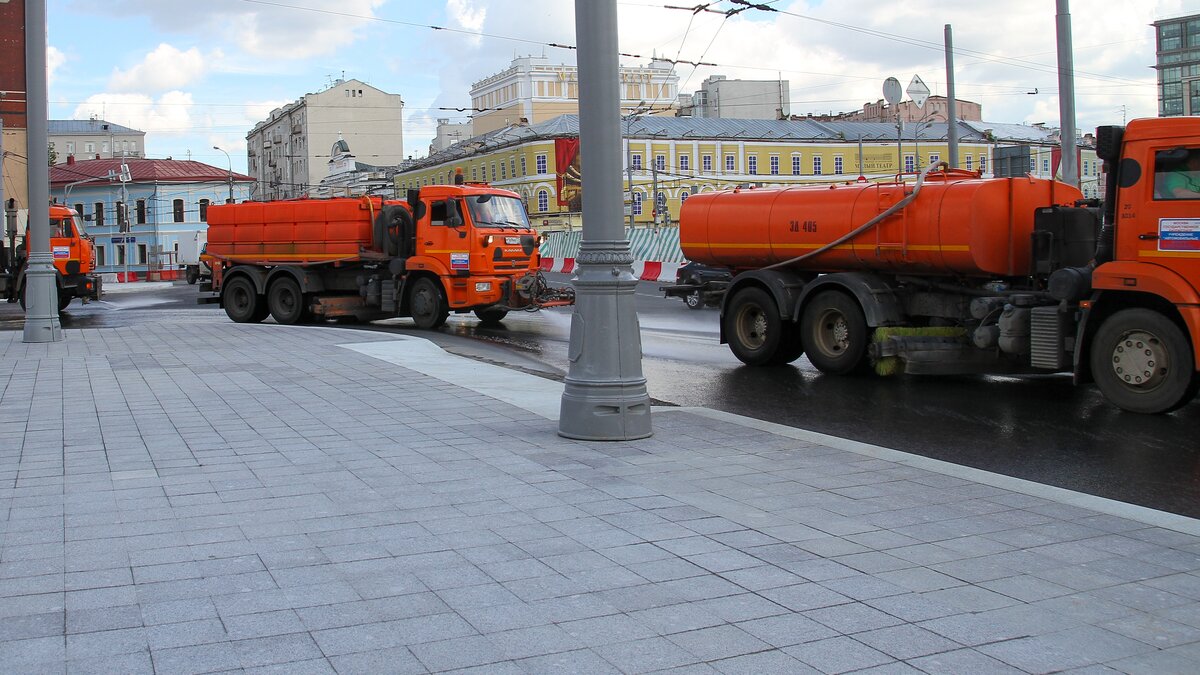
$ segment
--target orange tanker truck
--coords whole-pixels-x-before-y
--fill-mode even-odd
[[[58,204],[50,204],[49,209],[50,238],[49,243],[55,271],[59,312],[65,311],[73,298],[80,298],[82,302],[100,298],[102,293],[102,278],[94,273],[96,264],[95,249],[92,239],[84,229],[82,221],[74,210]],[[16,245],[15,206],[11,198],[6,209],[12,216],[7,247],[0,239],[0,297],[10,302],[17,301],[25,310],[25,289],[27,257],[25,244]],[[26,229],[24,241],[28,241],[30,232]]]
[[[1072,373],[1077,382],[1094,381],[1109,400],[1126,411],[1164,413],[1188,403],[1200,385],[1200,118],[1132,120],[1127,127],[1101,127],[1097,132],[1097,154],[1104,163],[1106,188],[1104,202],[1086,201],[1074,186],[1031,177],[983,179],[978,173],[931,166],[913,182],[864,183],[780,189],[746,189],[695,195],[686,201],[680,213],[681,248],[689,260],[731,268],[735,273],[721,300],[721,339],[743,363],[758,365],[790,363],[803,354],[823,373],[840,374],[873,370],[879,374]],[[1194,175],[1198,192],[1185,189]]]
[[[474,312],[482,322],[498,322],[511,310],[530,310],[573,303],[573,289],[549,287],[540,272],[539,237],[531,227],[518,194],[481,185],[431,185],[407,193],[407,201],[384,200],[377,197],[291,200],[218,205],[209,208],[208,244],[203,259],[212,266],[212,281],[201,284],[201,302],[220,302],[229,317],[236,322],[260,322],[269,315],[280,324],[337,318],[368,320],[411,316],[419,328],[441,327],[450,312]]]

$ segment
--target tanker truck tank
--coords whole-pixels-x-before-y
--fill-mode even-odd
[[[794,268],[817,272],[872,271],[895,274],[918,274],[988,279],[1030,275],[1035,211],[1049,204],[1072,204],[1083,197],[1079,190],[1059,182],[1031,177],[983,179],[975,172],[951,170],[929,173],[914,200],[846,242],[796,264]],[[693,195],[681,208],[680,233],[682,251],[689,260],[741,270],[754,269],[782,263],[834,243],[912,194],[915,187],[909,183],[856,183],[770,189],[742,189]]]

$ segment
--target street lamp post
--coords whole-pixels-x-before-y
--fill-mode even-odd
[[[223,152],[226,155],[229,166],[228,178],[229,192],[227,203],[234,204],[232,171],[232,165],[229,153],[218,146],[213,146],[213,149]]]

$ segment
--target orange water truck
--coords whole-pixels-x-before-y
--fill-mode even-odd
[[[688,260],[730,268],[735,273],[721,297],[721,340],[748,365],[782,365],[805,355],[816,368],[829,375],[873,371],[879,374],[1072,373],[1076,382],[1094,382],[1115,405],[1133,412],[1164,413],[1189,403],[1200,386],[1200,194],[1175,189],[1172,175],[1200,165],[1200,118],[1142,119],[1097,129],[1097,154],[1104,163],[1104,201],[1085,201],[1078,189],[1060,182],[1030,177],[983,178],[979,173],[932,165],[913,180],[700,193],[686,200],[680,215],[680,244]]]

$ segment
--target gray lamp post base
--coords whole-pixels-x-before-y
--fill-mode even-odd
[[[61,327],[58,315],[58,293],[56,281],[56,272],[52,263],[53,259],[50,253],[38,252],[30,255],[25,277],[25,298],[26,312],[23,337],[23,342],[30,343],[53,342],[62,340]]]
[[[569,353],[570,365],[561,402],[559,434],[564,437],[586,440],[631,440],[652,436],[649,396],[641,369],[641,352],[639,326],[633,297],[637,282],[632,273],[629,241],[583,241],[577,262],[580,266],[573,284],[576,290],[576,303],[572,319]]]

